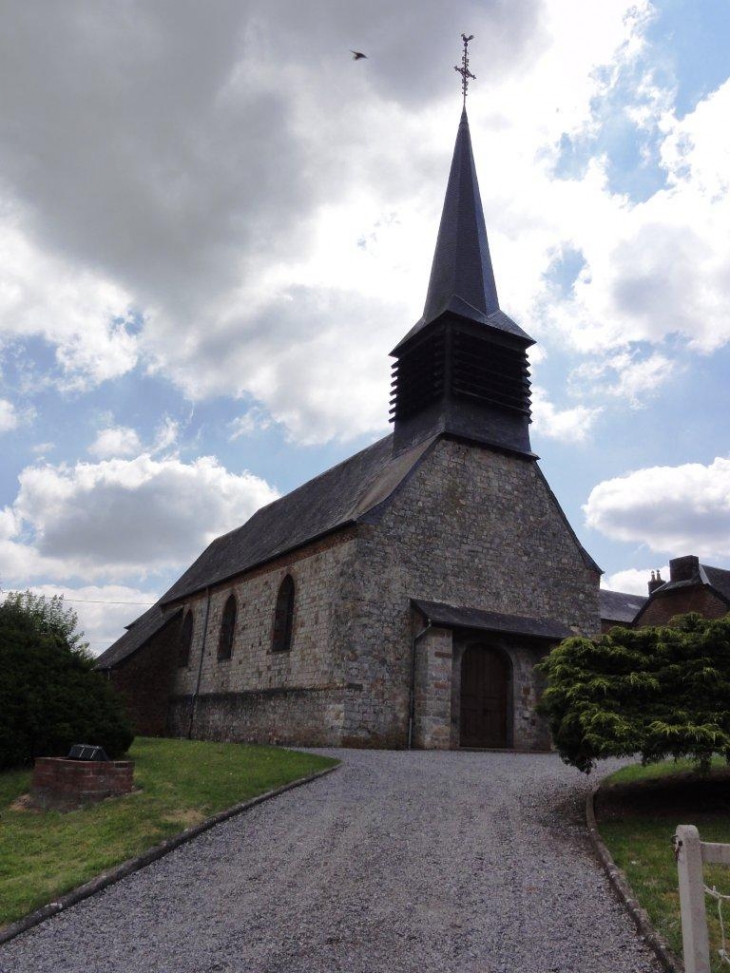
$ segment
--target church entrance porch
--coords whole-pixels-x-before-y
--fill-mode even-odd
[[[412,655],[412,747],[431,749],[512,749],[526,751],[543,751],[551,748],[549,732],[545,719],[535,711],[544,683],[534,667],[559,640],[571,633],[567,627],[548,619],[535,619],[414,599]]]
[[[463,654],[461,662],[460,713],[460,746],[470,748],[501,749],[509,748],[512,744],[511,694],[512,686],[512,665],[506,653],[481,643],[468,646]]]

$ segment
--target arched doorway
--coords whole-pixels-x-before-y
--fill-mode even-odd
[[[460,745],[464,747],[493,748],[505,748],[511,745],[509,728],[511,665],[506,653],[482,644],[476,644],[467,647],[463,655],[461,665],[460,734]]]

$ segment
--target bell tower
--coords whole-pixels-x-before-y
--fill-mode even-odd
[[[464,106],[457,135],[423,316],[390,354],[394,357],[390,421],[394,422],[394,448],[397,453],[441,432],[507,451],[533,457],[529,441],[530,389],[527,349],[534,341],[500,309],[499,305],[474,161],[467,115]],[[468,72],[468,60],[459,73]]]

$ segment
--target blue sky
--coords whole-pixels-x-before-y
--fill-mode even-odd
[[[107,3],[72,0],[62,5],[8,4],[0,46],[0,445],[0,587],[64,593],[97,653],[161,593],[213,537],[238,525],[259,507],[388,432],[389,352],[421,315],[460,109],[460,33],[471,32],[470,124],[501,305],[537,342],[533,356],[533,449],[577,533],[614,588],[643,591],[650,571],[685,553],[730,568],[730,460],[727,443],[730,351],[730,5],[726,0],[538,0],[359,2],[352,0],[220,0],[212,6],[186,0]],[[367,52],[368,60],[351,61],[350,48]]]

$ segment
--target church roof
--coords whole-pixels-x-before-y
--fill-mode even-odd
[[[160,600],[165,604],[242,573],[347,525],[355,523],[389,497],[417,463],[434,440],[430,440],[394,457],[391,436],[386,437],[256,512],[245,524],[214,541]]]
[[[165,626],[179,616],[182,609],[165,613],[158,602],[131,624],[127,626],[127,631],[96,659],[96,668],[103,669],[112,668],[119,662],[131,655],[144,645],[148,640]]]
[[[630,624],[647,601],[647,597],[629,593],[612,591],[601,588],[599,592],[600,604],[600,615],[602,620],[609,622],[623,623]]]
[[[451,628],[469,629],[509,634],[513,634],[552,640],[562,640],[576,633],[559,621],[543,617],[537,618],[489,611],[467,607],[452,606],[447,604],[413,599],[412,603],[421,613],[429,624]]]
[[[500,309],[498,300],[483,211],[474,161],[467,115],[463,110],[456,141],[433,261],[423,316],[399,344],[395,350],[447,311],[472,321],[509,334],[532,345],[532,339]]]
[[[128,627],[128,631],[97,659],[97,668],[110,668],[143,646],[172,616],[164,609],[177,600],[224,581],[365,518],[387,499],[416,467],[435,439],[429,440],[394,457],[391,434],[256,512],[245,524],[213,541],[176,583],[163,595],[159,602]]]

